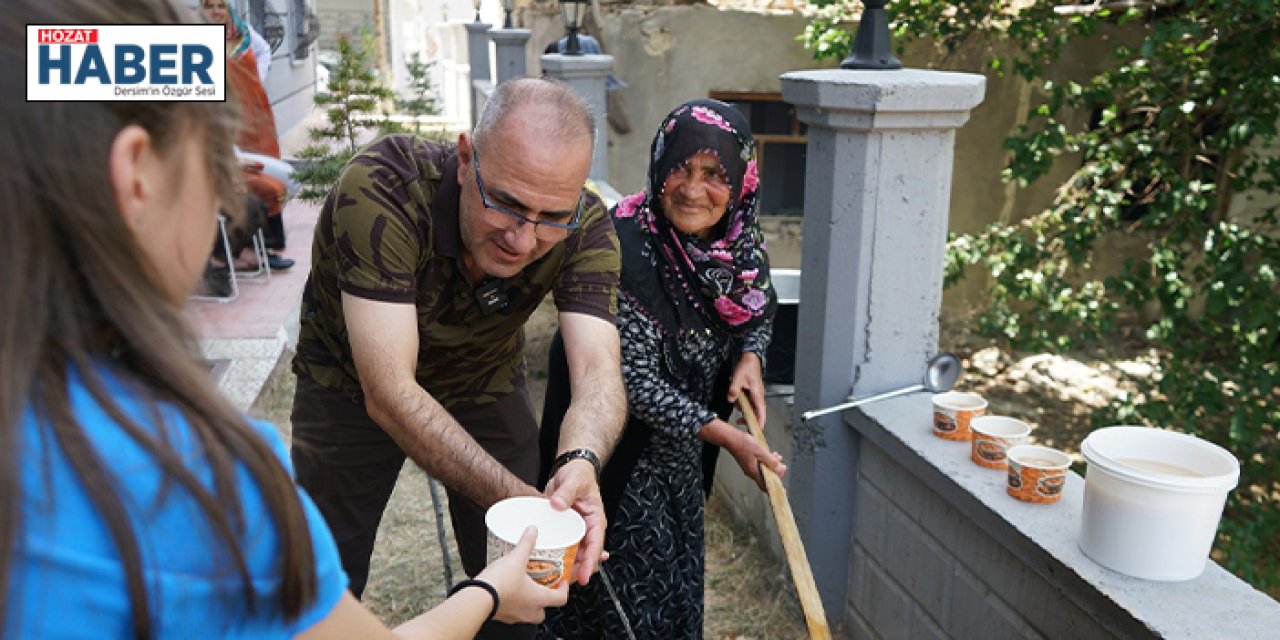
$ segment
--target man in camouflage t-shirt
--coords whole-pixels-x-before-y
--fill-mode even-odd
[[[605,523],[594,468],[615,444],[626,413],[614,319],[619,262],[617,239],[601,201],[582,189],[590,166],[594,123],[583,102],[559,82],[525,78],[501,85],[488,101],[472,136],[461,134],[455,147],[396,134],[374,142],[351,161],[325,202],[316,229],[312,267],[304,294],[298,352],[293,364],[299,381],[293,411],[293,456],[299,482],[311,494],[333,531],[355,594],[362,592],[378,524],[406,454],[448,488],[455,534],[466,571],[473,576],[484,566],[486,537],[482,514],[492,503],[511,496],[536,495],[537,429],[525,383],[522,325],[549,291],[553,294],[573,376],[573,402],[558,451],[568,454],[546,489],[556,507],[575,507],[589,523],[575,576],[585,585],[602,549]]]

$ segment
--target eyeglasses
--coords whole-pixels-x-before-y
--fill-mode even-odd
[[[477,186],[485,209],[486,218],[490,225],[502,228],[509,228],[513,220],[516,227],[526,223],[534,225],[534,234],[537,239],[543,241],[562,241],[572,229],[578,229],[582,213],[583,197],[580,192],[573,219],[567,223],[561,223],[544,220],[535,220],[491,201],[485,189],[481,175],[477,150],[473,145],[472,152]]]

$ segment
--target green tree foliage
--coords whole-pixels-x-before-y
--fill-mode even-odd
[[[327,116],[327,126],[310,129],[309,134],[311,144],[298,154],[303,161],[293,174],[302,185],[297,197],[310,202],[322,201],[338,178],[347,161],[356,153],[361,133],[369,127],[386,129],[385,118],[379,117],[382,105],[394,98],[394,93],[381,84],[369,61],[368,47],[352,43],[345,35],[338,39],[339,62],[331,73],[326,92],[316,94],[314,101],[317,106],[325,109]]]
[[[1016,55],[989,60],[991,70],[1015,73],[1043,89],[1024,126],[1004,142],[1012,156],[1004,176],[1022,187],[1042,177],[1063,153],[1082,158],[1079,168],[1058,188],[1051,205],[1021,221],[951,238],[947,260],[949,284],[978,269],[991,275],[990,305],[981,318],[982,327],[1018,348],[1061,350],[1109,333],[1120,321],[1137,322],[1158,354],[1156,375],[1136,382],[1141,390],[1114,404],[1098,422],[1148,424],[1196,434],[1230,449],[1242,462],[1241,484],[1230,498],[1217,543],[1226,567],[1261,588],[1280,586],[1280,286],[1280,242],[1276,207],[1266,206],[1280,190],[1280,159],[1276,139],[1280,105],[1280,7],[1276,0],[1156,1],[1147,9],[1057,15],[1052,2],[894,0],[888,7],[897,35],[927,39],[951,51],[978,40],[1007,41]],[[1139,36],[1113,48],[1107,69],[1084,82],[1049,83],[1044,72],[1070,42],[1117,24]],[[853,4],[826,1],[801,38],[818,58],[848,55]],[[1094,271],[1095,258],[1118,243],[1137,248],[1118,274]],[[1072,113],[1094,114],[1087,123],[1073,125]]]
[[[413,128],[415,133],[421,133],[421,125],[416,118],[426,115],[433,115],[438,113],[438,101],[430,75],[431,68],[436,62],[423,60],[420,52],[415,51],[406,57],[405,62],[409,80],[410,97],[400,102],[400,110],[414,118]]]

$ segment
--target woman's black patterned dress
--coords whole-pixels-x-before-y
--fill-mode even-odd
[[[631,422],[640,421],[650,428],[650,437],[629,475],[606,534],[606,548],[612,556],[604,565],[637,638],[669,640],[702,637],[704,566],[702,444],[696,432],[717,416],[708,408],[717,377],[727,368],[730,373],[744,351],[763,355],[769,341],[773,324],[764,323],[737,342],[717,332],[688,332],[674,338],[679,351],[672,354],[658,324],[625,289],[619,291],[618,325]],[[551,611],[539,637],[575,639],[626,638],[625,631],[599,576],[585,587],[573,586],[573,594],[567,607]]]
[[[637,638],[664,640],[702,637],[704,579],[703,488],[709,473],[699,432],[716,418],[728,416],[728,380],[746,351],[762,356],[769,343],[776,304],[762,232],[757,221],[758,181],[754,143],[746,118],[729,104],[713,100],[694,100],[677,107],[664,120],[652,143],[647,190],[622,198],[611,211],[622,254],[616,323],[620,338],[622,369],[629,407],[626,427],[599,478],[608,524],[604,546],[612,556],[604,566]],[[677,227],[664,212],[664,191],[669,178],[699,154],[713,154],[729,187],[718,219],[708,228]],[[572,586],[568,605],[550,612],[540,636],[574,639],[626,638],[624,626],[599,576],[584,587]],[[558,447],[559,424],[569,408],[569,377],[559,336],[553,342],[540,438],[543,484]],[[682,193],[696,198],[697,185]]]

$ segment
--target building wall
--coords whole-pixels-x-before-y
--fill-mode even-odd
[[[814,63],[811,56],[793,37],[804,29],[805,18],[794,14],[773,15],[721,10],[705,5],[659,7],[634,6],[608,11],[598,35],[607,53],[615,57],[615,74],[631,86],[627,91],[627,109],[633,132],[623,135],[610,131],[610,180],[620,191],[631,192],[643,187],[648,148],[659,120],[681,101],[708,96],[711,91],[744,91],[775,92],[780,90],[778,75],[793,70],[833,65]],[[524,13],[524,27],[533,30],[528,55],[535,63],[547,43],[565,34],[559,11],[539,13],[532,9]]]
[[[317,14],[323,26],[318,44],[321,51],[336,51],[338,38],[341,34],[358,39],[363,30],[373,31],[373,19],[372,0],[315,0]]]

